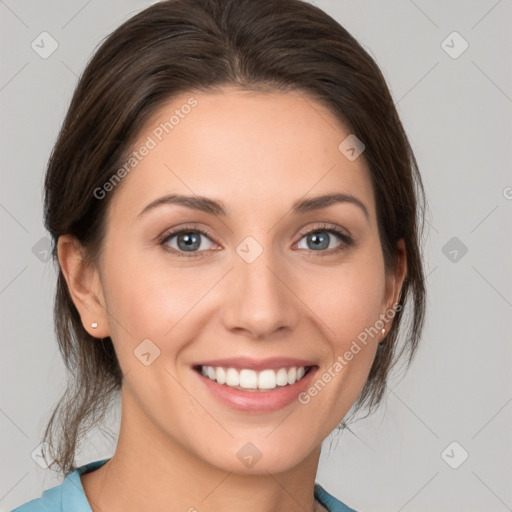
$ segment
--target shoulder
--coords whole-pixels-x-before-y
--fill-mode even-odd
[[[314,494],[316,499],[325,506],[326,509],[330,512],[357,512],[356,510],[351,508],[333,496],[329,493],[319,484],[315,482],[314,490]]]
[[[19,506],[10,512],[59,512],[63,509],[61,508],[62,498],[62,484],[60,484],[44,491],[41,497],[34,499]]]
[[[61,484],[53,487],[44,491],[41,497],[37,498],[25,503],[10,511],[11,512],[91,512],[91,509],[82,486],[80,476],[84,473],[96,469],[108,461],[110,459],[102,459],[82,466],[69,473]]]

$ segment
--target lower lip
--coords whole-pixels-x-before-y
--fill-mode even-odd
[[[244,412],[265,413],[276,411],[285,407],[297,400],[299,394],[306,390],[318,368],[314,366],[303,378],[294,384],[276,388],[266,391],[243,391],[217,382],[206,377],[197,371],[193,370],[211,393],[222,403],[230,407]]]

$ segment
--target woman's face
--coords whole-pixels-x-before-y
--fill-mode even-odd
[[[124,376],[122,432],[143,435],[148,445],[174,446],[226,471],[262,473],[283,471],[296,465],[316,449],[347,413],[361,391],[373,361],[383,326],[390,331],[390,310],[398,295],[403,276],[386,278],[370,177],[364,159],[340,144],[351,134],[329,112],[313,101],[295,93],[252,94],[230,88],[215,94],[184,94],[176,98],[147,124],[134,147],[135,154],[121,182],[101,189],[113,195],[98,277],[100,300],[108,312],[100,322],[109,329]],[[313,201],[317,197],[335,194],[351,196],[355,201]],[[186,195],[188,200],[172,200]]]

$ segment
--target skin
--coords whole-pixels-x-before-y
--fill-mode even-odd
[[[403,239],[397,244],[398,262],[395,272],[386,275],[369,172],[363,157],[350,162],[337,148],[350,133],[330,112],[303,94],[274,92],[266,95],[226,87],[218,93],[193,94],[199,103],[111,192],[104,249],[97,267],[85,264],[79,245],[69,236],[59,238],[58,257],[85,329],[96,338],[111,336],[124,376],[121,427],[115,454],[103,467],[80,477],[93,511],[128,512],[150,508],[155,512],[195,508],[201,512],[239,510],[241,502],[246,512],[313,510],[313,491],[322,442],[349,411],[364,385],[382,337],[380,330],[307,406],[296,401],[279,411],[262,414],[240,413],[216,401],[202,386],[190,365],[201,360],[246,355],[258,359],[276,355],[310,359],[319,366],[318,376],[331,367],[337,356],[344,354],[358,334],[371,326],[397,301],[407,267]],[[136,218],[148,203],[169,193],[195,194],[223,201],[231,214],[225,218],[177,205],[164,205]],[[201,246],[189,258],[177,256],[160,244],[157,237],[185,224],[208,230],[212,237],[201,236]],[[331,192],[350,193],[365,203],[369,218],[355,204],[339,203],[308,213],[290,214],[294,201]],[[319,231],[329,240],[329,248],[317,250],[302,232],[316,228],[320,222],[334,225],[350,235],[356,244],[326,256],[321,255],[345,243],[337,235]],[[160,110],[141,132],[135,148],[139,148],[159,123],[168,120],[174,109],[183,105],[192,94],[182,94]],[[263,253],[250,264],[238,255],[235,248],[249,235],[261,245]],[[159,348],[161,354],[147,367],[132,352],[147,337]],[[251,469],[243,466],[236,454],[248,441],[257,446],[263,456]],[[177,236],[166,244],[179,251]]]

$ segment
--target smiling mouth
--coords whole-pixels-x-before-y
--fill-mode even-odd
[[[237,369],[229,367],[196,365],[193,369],[205,377],[222,385],[235,389],[252,392],[266,392],[280,389],[292,386],[304,378],[315,366],[305,366],[283,367],[276,370],[272,369],[265,369],[261,371],[257,371],[250,369]]]

